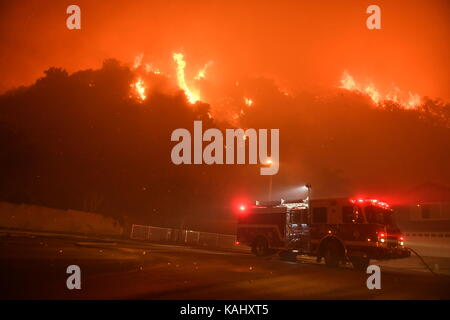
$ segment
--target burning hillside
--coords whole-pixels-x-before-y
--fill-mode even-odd
[[[373,83],[369,83],[365,84],[359,83],[345,70],[341,79],[341,83],[340,88],[351,91],[368,95],[375,104],[379,106],[386,102],[391,102],[397,104],[401,107],[405,109],[416,109],[422,104],[421,97],[417,94],[410,91],[406,93],[402,92],[398,87],[394,87],[386,93],[382,93]]]
[[[264,101],[264,86],[258,78],[250,78],[237,80],[225,86],[216,83],[208,77],[213,61],[209,61],[195,72],[189,66],[183,53],[177,52],[172,54],[172,62],[171,67],[163,72],[152,61],[146,61],[144,54],[140,54],[135,57],[132,69],[135,75],[135,80],[130,84],[131,90],[130,96],[135,97],[138,101],[143,102],[154,93],[158,94],[162,93],[171,94],[181,90],[189,103],[193,105],[199,101],[210,104],[209,117],[217,118],[222,121],[230,122],[235,126],[242,126],[240,119],[255,106],[255,96],[261,96]],[[339,89],[347,91],[363,96],[367,96],[377,108],[398,108],[417,112],[418,117],[433,119],[440,124],[448,125],[450,121],[448,113],[448,104],[421,96],[409,90],[404,91],[395,86],[384,90],[379,89],[373,82],[368,82],[357,81],[349,72],[344,71],[340,80]],[[280,85],[278,80],[265,78],[271,88],[275,88],[278,93],[288,99],[294,99],[296,91]]]

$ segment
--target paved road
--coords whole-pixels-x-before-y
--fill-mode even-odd
[[[126,242],[115,243],[90,240],[37,236],[0,234],[0,299],[20,298],[37,299],[240,299],[450,299],[450,276],[434,276],[430,273],[382,266],[382,290],[368,290],[366,286],[367,275],[347,267],[331,269],[308,259],[295,262],[282,261],[276,257],[260,258],[244,253],[214,251],[180,246]],[[66,267],[73,264],[80,265],[82,272],[82,290],[67,290],[66,285]]]

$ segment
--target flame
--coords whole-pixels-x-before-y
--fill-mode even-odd
[[[390,91],[386,94],[382,94],[375,86],[375,85],[371,83],[365,86],[356,82],[354,78],[345,70],[341,79],[339,87],[346,90],[359,92],[368,95],[371,99],[376,105],[380,106],[382,102],[386,101],[395,103],[406,109],[413,109],[418,107],[422,103],[420,95],[414,93],[408,92],[408,95],[402,94],[399,88],[395,87]]]
[[[244,96],[244,101],[245,105],[249,107],[253,105],[253,103],[254,103],[252,99],[245,97]]]
[[[184,71],[186,66],[186,62],[184,60],[184,55],[181,53],[173,53],[173,58],[177,65],[176,72],[178,85],[185,93],[189,102],[193,104],[201,99],[198,92],[193,92],[188,86],[185,79],[185,73]]]
[[[194,79],[196,80],[200,80],[205,78],[206,76],[206,72],[209,67],[213,62],[211,61],[209,61],[197,74]]]
[[[363,91],[377,104],[379,104],[381,100],[381,96],[379,92],[378,92],[376,88],[373,84],[369,84]]]
[[[136,82],[131,85],[132,88],[134,88],[135,93],[139,100],[143,101],[146,100],[147,97],[145,92],[146,90],[143,80],[140,78],[138,78]]]
[[[344,71],[343,75],[341,79],[341,84],[340,88],[342,88],[347,90],[352,91],[356,90],[359,91],[359,88],[354,79],[347,71]]]
[[[181,53],[174,53],[173,58],[176,63],[176,74],[177,84],[180,89],[184,91],[189,102],[193,104],[200,100],[200,96],[199,92],[189,87],[186,81],[185,72],[186,63],[184,60],[184,55]],[[143,73],[144,70],[147,74],[151,73],[159,75],[163,73],[156,67],[150,63],[144,63],[143,59],[145,54],[141,53],[134,57],[133,68],[138,75]],[[147,97],[145,92],[146,90],[146,86],[142,78],[139,77],[135,82],[131,84],[132,90],[133,88],[132,96],[136,96],[140,101],[144,101]],[[201,69],[195,78],[197,80],[205,78],[207,68],[213,63],[210,61]]]
[[[415,108],[421,104],[421,99],[420,95],[419,95],[415,93],[408,92],[409,97],[408,100],[407,104],[409,108]]]

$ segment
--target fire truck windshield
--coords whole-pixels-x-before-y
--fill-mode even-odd
[[[366,219],[368,223],[373,223],[385,225],[390,226],[395,226],[395,223],[393,215],[391,210],[386,209],[379,207],[370,205],[365,207],[365,213]]]

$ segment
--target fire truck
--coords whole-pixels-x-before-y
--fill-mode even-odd
[[[334,267],[351,262],[354,268],[362,270],[367,268],[371,259],[382,260],[404,258],[410,256],[410,252],[405,246],[405,240],[404,236],[396,225],[393,211],[387,203],[373,199],[334,198],[328,199],[258,202],[253,207],[240,206],[238,215],[237,238],[238,243],[250,246],[254,255],[263,256],[279,251],[281,257],[288,259],[296,259],[297,255],[306,255],[316,257],[318,262],[324,261],[327,266]]]

